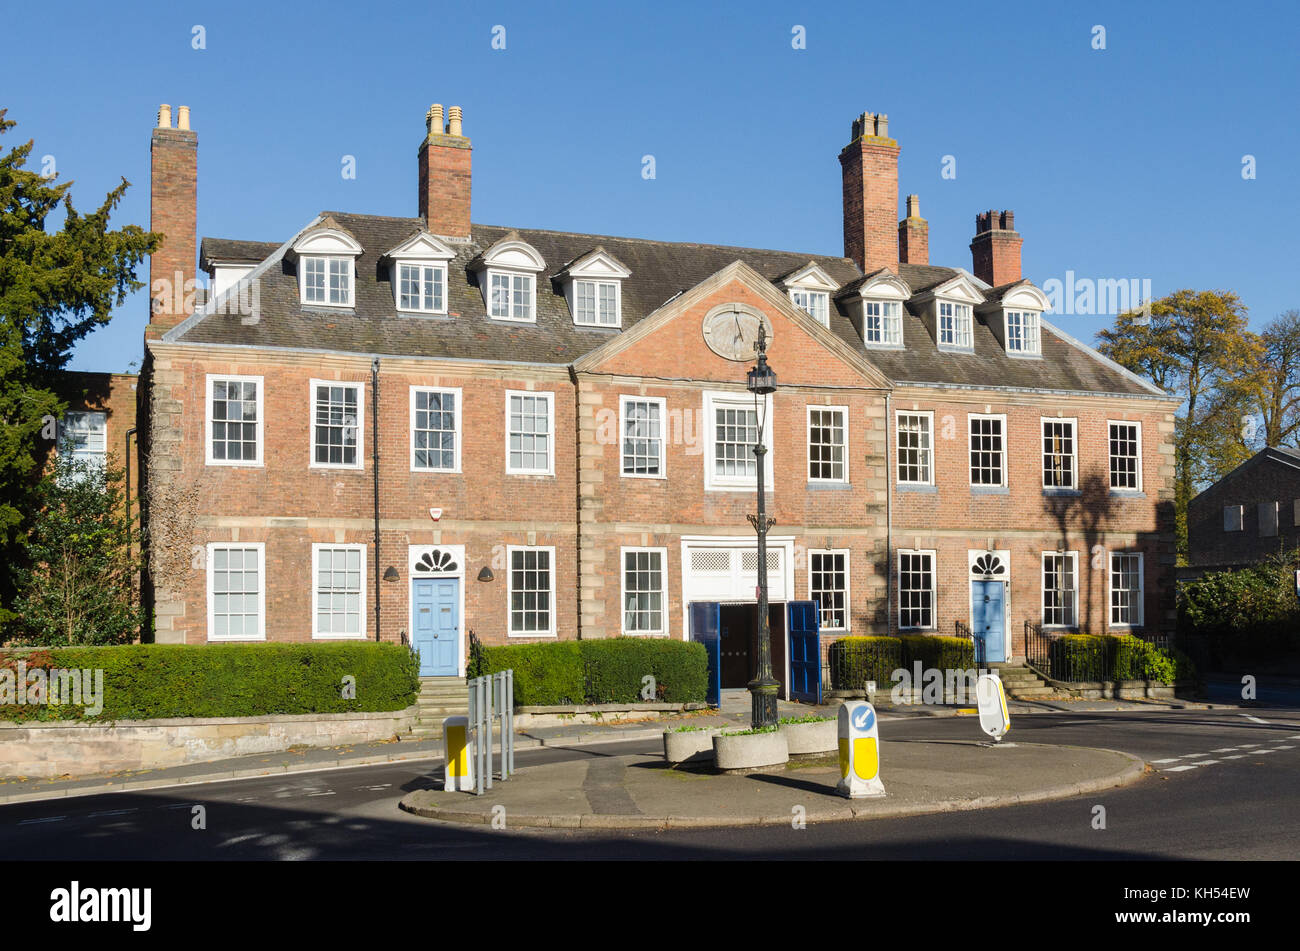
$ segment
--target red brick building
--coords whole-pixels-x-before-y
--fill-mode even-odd
[[[755,617],[755,433],[766,426],[773,614],[779,638],[785,601],[818,601],[824,645],[841,634],[988,629],[992,655],[1022,656],[1025,620],[1061,629],[1163,628],[1171,618],[1173,400],[1045,321],[1046,297],[1020,274],[1020,240],[1011,212],[979,214],[970,268],[932,266],[916,196],[898,219],[898,148],[882,114],[858,117],[843,153],[844,258],[471,224],[471,149],[458,108],[432,107],[417,154],[417,218],[323,212],[277,243],[204,239],[200,254],[214,293],[194,309],[196,142],[193,130],[172,128],[166,106],[153,135],[154,226],[167,233],[150,275],[156,302],[147,338],[150,571],[159,642],[410,637],[421,645],[428,673],[463,673],[468,630],[490,643],[621,636],[689,637],[693,604],[722,604],[726,681],[745,669]],[[781,386],[762,406],[743,387],[761,321]]]
[[[1266,447],[1189,501],[1188,509],[1188,567],[1181,574],[1191,577],[1210,571],[1243,567],[1273,556],[1289,553],[1300,547],[1300,451],[1285,447]]]

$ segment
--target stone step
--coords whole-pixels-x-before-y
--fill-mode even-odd
[[[1054,689],[1049,686],[1043,685],[1044,686],[1022,688],[1007,691],[1012,698],[1019,699],[1030,699],[1047,697],[1056,695]]]

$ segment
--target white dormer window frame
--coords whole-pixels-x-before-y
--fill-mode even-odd
[[[1006,352],[1013,356],[1041,356],[1042,316],[1040,311],[1017,307],[1004,309],[1004,339],[1006,343]]]
[[[869,347],[901,349],[903,345],[902,324],[902,302],[897,300],[873,299],[864,299],[862,303],[863,313],[863,329],[864,341]]]
[[[829,319],[830,297],[829,292],[805,288],[791,288],[789,294],[791,301],[794,305],[810,315],[823,326],[829,328]]]
[[[297,258],[297,270],[301,305],[309,307],[348,309],[355,306],[356,258],[363,252],[361,247],[348,233],[332,228],[322,228],[310,232],[295,243],[292,250]]]
[[[419,232],[383,256],[390,262],[390,277],[396,310],[399,314],[444,315],[448,313],[449,277],[449,263],[456,255],[447,245],[426,232]]]
[[[971,304],[955,300],[941,298],[936,300],[936,334],[938,346],[941,350],[961,352],[971,352],[973,348],[973,308]]]
[[[619,330],[622,326],[622,283],[632,272],[602,248],[597,247],[565,267],[558,278],[563,285],[575,326]]]
[[[538,285],[537,275],[545,269],[545,262],[539,253],[524,241],[516,239],[502,239],[485,252],[479,278],[489,319],[518,323],[536,323]]]

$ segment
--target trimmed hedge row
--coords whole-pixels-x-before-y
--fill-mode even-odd
[[[861,690],[866,681],[874,680],[882,686],[894,683],[893,672],[899,669],[911,670],[916,662],[920,662],[923,669],[964,670],[974,668],[974,647],[966,638],[932,635],[903,635],[899,636],[843,636],[829,645],[828,654],[832,689]]]
[[[245,717],[280,714],[317,714],[398,711],[414,704],[419,685],[417,658],[406,646],[376,643],[298,644],[134,645],[21,650],[0,653],[0,720],[81,720],[104,721],[191,717]],[[2,695],[6,687],[16,685],[19,661],[25,662],[27,669],[103,670],[103,710],[93,715],[86,712],[86,704],[19,704]],[[344,699],[344,677],[354,678],[353,699]]]
[[[1065,634],[1053,640],[1051,661],[1052,677],[1066,681],[1146,680],[1164,684],[1196,678],[1196,668],[1190,657],[1181,650],[1161,648],[1133,635],[1109,635]]]
[[[567,641],[522,645],[472,647],[469,676],[479,676],[507,669],[514,670],[514,701],[516,705],[550,705],[647,702],[643,695],[646,676],[654,677],[655,702],[683,703],[704,701],[707,687],[707,655],[704,645],[658,638],[623,637],[603,640]]]

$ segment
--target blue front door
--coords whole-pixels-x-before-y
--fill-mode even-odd
[[[821,656],[819,638],[819,605],[812,601],[791,601],[788,606],[789,657],[791,682],[790,695],[792,699],[814,704],[821,704]]]
[[[416,579],[412,586],[414,632],[413,643],[420,657],[420,676],[456,676],[459,672],[459,579]]]
[[[972,586],[972,633],[976,639],[983,639],[985,651],[984,660],[992,662],[1007,661],[1005,627],[1005,583],[1000,581],[973,581]]]
[[[721,604],[714,602],[692,602],[689,606],[690,639],[705,646],[707,653],[707,672],[706,703],[715,707],[720,704],[721,663],[720,646],[720,616]]]

